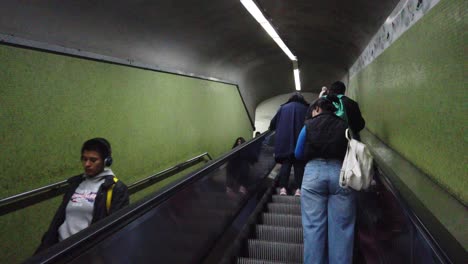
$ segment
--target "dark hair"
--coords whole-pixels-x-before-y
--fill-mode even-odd
[[[340,94],[344,94],[346,90],[346,87],[344,83],[340,81],[335,81],[331,86],[328,91],[329,91],[329,94],[334,94],[338,95]]]
[[[301,103],[306,105],[310,105],[308,103],[300,92],[295,92],[288,100],[285,104],[292,102],[296,102]]]
[[[334,105],[333,103],[338,103],[339,105],[339,100],[337,96],[333,94],[332,95],[328,95],[325,97],[323,97],[319,98],[312,103],[309,109],[310,112],[307,114],[311,114],[312,110],[318,107],[323,111],[326,112],[333,112],[337,111],[337,109]]]
[[[95,151],[99,153],[100,154],[102,159],[104,159],[111,156],[111,146],[110,144],[106,139],[102,138],[92,138],[94,139],[87,140],[83,145],[81,149],[81,153],[82,155],[85,150],[88,151]]]
[[[244,143],[247,141],[242,137],[238,137],[235,141],[232,147],[233,148],[235,148],[237,145],[237,141],[240,140],[242,144],[243,143]]]

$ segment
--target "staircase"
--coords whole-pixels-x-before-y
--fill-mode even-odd
[[[257,223],[244,245],[244,249],[236,259],[236,264],[299,264],[303,262],[303,233],[301,221],[301,209],[299,197],[289,196],[272,195],[269,203],[265,205],[265,210],[259,215]]]

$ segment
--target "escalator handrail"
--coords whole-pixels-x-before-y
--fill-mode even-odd
[[[45,186],[29,191],[8,197],[0,200],[0,216],[23,209],[30,206],[58,196],[64,194],[68,186],[68,181],[64,180],[56,183]],[[136,182],[128,186],[129,192],[131,194],[157,183],[171,176],[204,160],[205,155],[209,160],[213,159],[207,151],[190,159],[150,176]]]
[[[207,151],[186,161],[169,168],[143,179],[136,182],[132,184],[128,187],[130,194],[133,194],[145,188],[161,181],[198,163],[205,159],[202,157],[207,156],[211,160],[213,159]]]
[[[452,263],[452,262],[428,229],[417,215],[409,206],[404,199],[392,182],[385,174],[380,167],[378,167],[379,177],[382,183],[385,187],[394,197],[398,202],[403,211],[408,217],[412,223],[422,236],[424,240],[429,246],[434,254],[441,263]]]
[[[379,175],[379,178],[385,187],[392,195],[396,200],[406,216],[407,216],[418,231],[422,236],[424,240],[431,249],[433,253],[441,263],[453,263],[446,253],[431,233],[430,231],[413,209],[411,208],[393,182],[387,174],[387,173],[391,174],[392,172],[387,167],[385,162],[379,154],[374,148],[374,144],[368,144],[371,142],[365,142],[369,147],[370,152],[373,156],[376,169]],[[379,144],[386,145],[371,133],[368,134]]]
[[[208,164],[197,170],[188,174],[184,177],[180,178],[164,187],[152,196],[149,196],[123,209],[78,233],[27,260],[25,263],[53,263],[67,257],[70,258],[100,242],[104,238],[109,236],[171,197],[175,193],[181,190],[193,182],[201,179],[222,165],[238,153],[252,145],[262,141],[268,136],[275,132],[268,131],[255,138],[231,150],[227,153]]]

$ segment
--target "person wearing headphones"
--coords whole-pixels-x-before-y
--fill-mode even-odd
[[[129,204],[129,195],[127,186],[116,178],[112,170],[109,168],[112,164],[111,147],[109,142],[103,138],[95,138],[85,141],[81,150],[81,160],[84,171],[83,174],[72,177],[68,179],[68,189],[64,194],[62,202],[57,211],[50,225],[48,230],[44,235],[40,245],[36,251],[38,253],[84,229],[98,221],[126,206]]]

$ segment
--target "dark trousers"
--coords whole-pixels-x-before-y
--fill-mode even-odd
[[[231,161],[230,162],[227,167],[227,174],[226,185],[231,188],[237,188],[241,186],[247,187],[249,176],[249,166],[248,162],[239,158],[236,158]]]
[[[279,175],[279,187],[282,188],[286,188],[288,187],[290,172],[291,174],[291,169],[294,165],[294,172],[295,184],[294,188],[296,189],[300,189],[302,184],[302,180],[304,172],[304,169],[306,162],[298,160],[292,159],[290,160],[284,160],[281,167]]]

